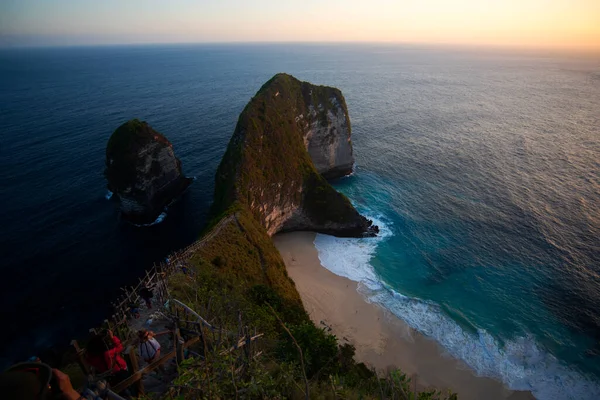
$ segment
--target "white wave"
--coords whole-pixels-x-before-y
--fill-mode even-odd
[[[392,290],[389,286],[380,280],[370,262],[376,251],[377,245],[393,234],[389,223],[385,223],[382,217],[371,218],[380,228],[380,236],[373,238],[338,238],[326,235],[318,234],[314,242],[322,265],[332,272],[360,283],[359,292],[364,296],[366,301],[379,303],[415,329],[437,341],[454,357],[463,360],[481,376],[490,377],[501,381],[513,390],[531,390],[538,400],[600,399],[600,387],[598,383],[563,365],[552,355],[542,350],[532,337],[528,336],[504,341],[503,345],[485,330],[479,328],[476,334],[463,330],[460,325],[442,311],[438,305],[433,302],[405,296]]]
[[[109,192],[108,190],[105,196],[106,199],[109,200],[112,198],[113,194],[113,191],[112,193],[109,189]]]
[[[147,227],[155,225],[160,223],[166,218],[167,214],[166,208],[152,223],[146,224],[134,224],[135,226],[140,227]]]
[[[503,346],[493,336],[483,329],[478,329],[476,334],[465,331],[452,319],[443,313],[441,309],[434,303],[404,296],[387,288],[374,291],[361,290],[369,301],[378,303],[406,322],[412,327],[441,344],[453,357],[463,360],[481,376],[491,377],[501,381],[514,390],[531,390],[538,400],[581,399],[600,399],[600,386],[595,382],[561,364],[554,356],[542,350],[530,335],[505,341]]]
[[[377,237],[355,238],[339,238],[332,236],[317,233],[314,244],[318,251],[318,256],[322,265],[337,275],[346,277],[354,281],[361,282],[373,290],[381,287],[378,277],[369,262],[375,253],[377,244],[389,237],[392,236],[392,232],[381,216],[373,217],[366,216],[372,220],[374,225],[379,226],[380,231]]]

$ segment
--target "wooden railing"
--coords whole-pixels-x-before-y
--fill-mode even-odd
[[[175,357],[178,365],[183,361],[184,348],[185,349],[200,341],[200,337],[196,337],[189,340],[182,345],[175,348],[165,355],[149,364],[145,367],[141,369],[139,368],[139,364],[137,363],[137,356],[134,349],[130,350],[129,356],[131,360],[136,360],[136,361],[132,362],[135,371],[132,375],[115,386],[112,390],[118,393],[135,384],[136,385],[137,393],[141,395],[145,392],[142,380],[143,375],[148,373],[158,368],[166,363],[166,362]]]
[[[109,329],[122,340],[127,349],[126,353],[134,373],[128,378],[112,389],[117,392],[135,384],[140,394],[144,391],[141,379],[142,375],[154,370],[166,363],[170,359],[175,358],[178,365],[183,359],[184,350],[203,339],[203,327],[213,332],[224,333],[219,328],[215,327],[182,302],[170,298],[168,287],[169,277],[174,273],[189,268],[188,261],[190,257],[210,240],[225,226],[233,220],[235,216],[230,216],[220,221],[207,235],[201,239],[182,249],[173,253],[163,262],[156,264],[142,276],[136,286],[121,287],[122,294],[112,304],[114,312],[110,318],[105,320],[100,327],[90,329],[90,332],[97,333],[105,329]],[[129,323],[133,318],[132,311],[133,305],[139,305],[141,301],[140,293],[143,288],[152,288],[154,301],[161,307],[171,301],[169,309],[161,309],[173,317],[175,328],[171,333],[175,347],[159,359],[140,369],[136,353],[137,342],[136,333]],[[233,351],[241,347],[247,346],[256,339],[260,338],[262,334],[249,335],[248,329],[239,332],[240,339],[228,351]],[[77,341],[73,339],[71,343],[75,349],[78,357],[78,362],[82,370],[86,375],[90,376],[91,371],[85,360],[85,350],[80,348]],[[194,337],[184,342],[181,339],[181,331],[196,333]],[[219,338],[219,343],[212,343],[218,347],[221,344]]]

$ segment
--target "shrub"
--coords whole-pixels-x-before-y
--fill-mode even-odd
[[[293,326],[289,329],[296,341],[302,350],[306,374],[309,379],[318,374],[321,376],[326,376],[339,370],[338,348],[336,336],[327,333],[320,329],[311,322]],[[282,357],[287,360],[300,363],[300,356],[292,340],[287,333],[282,333],[281,339],[280,350]]]
[[[222,256],[217,256],[213,258],[212,263],[214,266],[218,267],[222,267],[225,265],[225,261]]]

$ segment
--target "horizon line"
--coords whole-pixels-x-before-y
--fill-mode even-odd
[[[532,51],[551,51],[585,53],[594,53],[600,55],[600,46],[549,46],[526,44],[480,43],[423,42],[395,41],[361,41],[357,40],[339,41],[309,41],[291,40],[289,41],[195,41],[153,42],[135,41],[124,43],[115,42],[97,43],[88,43],[72,44],[68,43],[46,44],[6,44],[0,43],[0,50],[21,49],[84,48],[115,47],[135,47],[168,46],[217,45],[284,45],[286,44],[297,45],[382,45],[422,47],[441,47],[471,49],[498,49]]]

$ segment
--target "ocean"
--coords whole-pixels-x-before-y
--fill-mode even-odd
[[[513,389],[532,390],[538,399],[600,399],[600,55],[489,49],[386,45],[232,44],[23,49],[0,50],[0,126],[5,140],[0,148],[0,213],[2,258],[0,296],[4,312],[0,343],[3,363],[36,354],[53,345],[65,345],[105,318],[121,285],[132,284],[146,268],[196,239],[205,223],[214,188],[214,174],[243,107],[264,82],[277,72],[288,72],[300,79],[341,88],[346,98],[352,123],[356,173],[335,183],[363,213],[377,221],[383,231],[377,239],[341,239],[317,234],[315,244],[324,267],[359,282],[359,289],[367,301],[378,302],[413,327],[439,342],[449,353],[470,365],[480,375],[497,378]],[[103,175],[105,146],[112,131],[131,117],[144,120],[171,140],[186,175],[197,178],[186,195],[168,210],[163,222],[143,229],[119,222],[114,202],[108,199]]]

